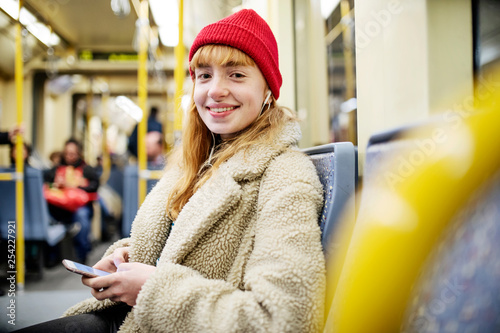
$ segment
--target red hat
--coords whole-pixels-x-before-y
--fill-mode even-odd
[[[278,52],[277,43],[271,30],[267,23],[253,10],[249,9],[243,9],[219,21],[204,27],[196,37],[190,50],[189,57],[190,62],[198,49],[203,46],[209,44],[218,44],[227,45],[241,50],[253,59],[261,71],[267,82],[271,90],[274,97],[278,100],[279,92],[282,82],[282,78],[279,69]],[[192,78],[194,78],[193,74],[190,69]]]

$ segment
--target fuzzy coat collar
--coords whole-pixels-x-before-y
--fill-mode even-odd
[[[289,122],[285,126],[272,145],[255,145],[244,152],[240,151],[220,166],[219,170],[194,194],[186,204],[172,227],[172,221],[167,218],[165,213],[166,201],[170,191],[180,175],[180,170],[176,170],[165,175],[148,197],[139,211],[132,229],[133,244],[131,249],[130,260],[155,265],[158,258],[161,262],[182,263],[183,258],[195,247],[201,237],[229,210],[240,201],[242,194],[240,182],[255,180],[262,175],[272,159],[287,149],[295,147],[301,136],[300,128],[297,122]],[[145,246],[152,250],[144,251]]]

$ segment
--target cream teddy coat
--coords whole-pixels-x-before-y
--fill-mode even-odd
[[[317,332],[322,329],[324,308],[325,264],[320,241],[318,218],[322,204],[322,189],[314,167],[309,158],[294,148],[300,136],[300,129],[295,122],[287,124],[273,146],[254,146],[245,154],[241,151],[224,163],[211,179],[194,194],[179,214],[174,226],[165,213],[166,199],[181,170],[174,168],[167,172],[147,197],[140,208],[132,226],[131,237],[117,242],[108,249],[105,256],[119,247],[131,245],[129,262],[140,262],[158,267],[142,287],[135,305],[120,328],[120,332]],[[100,301],[90,298],[68,309],[65,316],[98,310],[117,304],[109,300]]]

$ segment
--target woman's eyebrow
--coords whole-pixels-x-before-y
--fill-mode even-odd
[[[225,67],[241,67],[246,66],[240,62],[235,61],[231,60],[232,61],[229,61],[222,65]]]
[[[206,68],[211,67],[210,64],[206,63],[201,63],[197,64],[195,69],[198,68]]]

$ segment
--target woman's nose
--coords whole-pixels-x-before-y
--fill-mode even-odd
[[[218,77],[214,77],[214,78],[211,83],[211,85],[208,91],[208,96],[214,100],[217,100],[228,95],[228,88],[226,82],[223,78]]]

